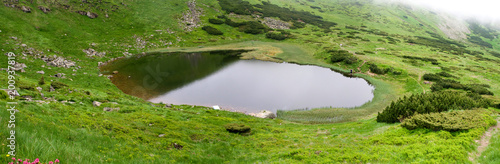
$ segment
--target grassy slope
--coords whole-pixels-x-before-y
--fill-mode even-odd
[[[395,34],[428,36],[424,31],[436,31],[434,20],[428,18],[429,13],[419,13],[407,20],[401,17],[409,12],[402,6],[385,7],[370,5],[359,6],[350,1],[339,1],[335,3],[326,0],[302,1],[305,5],[277,0],[271,0],[276,4],[313,12],[339,24],[334,32],[325,34],[320,29],[311,26],[291,31],[298,38],[279,43],[254,42],[250,40],[270,41],[261,35],[255,36],[242,33],[226,25],[215,26],[225,32],[224,36],[208,36],[200,29],[190,32],[183,32],[177,24],[177,18],[187,9],[186,1],[114,1],[120,8],[118,12],[109,12],[110,18],[105,18],[103,13],[92,9],[100,14],[99,18],[91,19],[52,5],[39,3],[51,7],[52,12],[46,15],[37,9],[38,4],[30,4],[34,13],[27,14],[11,8],[0,6],[0,31],[0,43],[3,49],[20,55],[23,49],[16,45],[22,42],[49,55],[63,56],[78,63],[82,68],[75,72],[71,69],[42,67],[43,61],[28,56],[24,59],[18,57],[17,62],[26,63],[25,73],[19,73],[18,85],[36,86],[41,75],[34,72],[41,70],[45,71],[45,81],[60,81],[69,85],[72,92],[64,89],[48,93],[49,84],[43,85],[45,97],[53,97],[57,100],[74,100],[75,104],[56,102],[41,105],[34,102],[22,102],[19,106],[20,112],[16,114],[17,128],[18,158],[39,158],[46,161],[58,158],[62,161],[89,163],[164,163],[168,162],[199,163],[219,163],[226,162],[237,163],[270,162],[284,163],[297,162],[365,162],[370,161],[387,163],[412,162],[437,162],[452,161],[467,162],[467,152],[474,149],[473,140],[483,133],[485,129],[477,129],[465,132],[408,131],[396,125],[376,123],[372,117],[374,112],[383,110],[386,104],[400,95],[428,91],[430,86],[418,78],[426,72],[439,72],[440,68],[425,62],[414,65],[407,64],[399,55],[411,55],[438,58],[443,66],[454,68],[453,74],[460,76],[460,81],[466,83],[487,83],[496,95],[500,94],[498,64],[493,62],[477,61],[471,56],[460,57],[437,52],[425,47],[405,44],[404,37],[396,37],[403,42],[392,44],[377,42],[384,37],[361,32],[357,35],[370,40],[369,42],[337,36],[339,32],[355,31],[344,27],[345,25],[366,26]],[[132,54],[168,47],[190,47],[219,45],[238,42],[240,46],[253,46],[264,47],[263,52],[276,52],[274,58],[291,62],[320,65],[341,71],[356,70],[363,62],[350,65],[332,65],[322,60],[322,56],[313,56],[317,52],[343,44],[343,49],[355,52],[383,47],[377,54],[356,55],[363,60],[404,71],[401,76],[387,75],[371,77],[365,74],[367,66],[362,66],[360,76],[365,77],[377,86],[376,99],[358,109],[321,109],[310,111],[299,111],[282,117],[287,120],[309,122],[332,122],[331,118],[342,116],[349,118],[335,121],[349,121],[361,116],[362,120],[346,123],[310,125],[290,122],[279,119],[273,120],[263,120],[237,113],[207,110],[203,107],[181,106],[166,108],[159,104],[153,106],[149,103],[122,93],[104,77],[99,77],[98,62],[121,56],[127,48]],[[252,128],[252,135],[242,136],[227,133],[223,128],[224,124],[233,122],[249,124]],[[217,1],[199,0],[206,14],[201,20],[206,24],[208,18],[219,14]],[[81,50],[91,47],[89,43],[96,43],[95,50],[109,52],[104,58],[88,59]],[[135,48],[135,35],[151,43],[145,49]],[[42,98],[36,91],[20,90],[21,95],[31,95],[36,99]],[[6,143],[7,132],[3,127],[0,131],[0,143]],[[120,107],[120,112],[102,112],[102,107]],[[9,115],[5,110],[0,110],[2,127]],[[62,79],[48,76],[64,72],[68,78]],[[319,6],[328,10],[322,13],[306,5]],[[418,22],[428,22],[425,30],[419,30]],[[106,102],[100,107],[92,107],[92,101]],[[181,150],[175,149],[171,143],[178,143],[185,147]],[[2,84],[6,83],[6,73],[2,72],[0,78]],[[299,46],[305,54],[290,50]],[[1,146],[0,154],[5,154],[8,148]],[[0,62],[6,63],[6,57],[1,55]],[[373,15],[367,19],[361,17],[367,13]],[[173,42],[173,45],[166,45],[161,41]],[[168,35],[167,28],[175,32]],[[258,52],[254,58],[262,58]],[[15,35],[19,40],[9,39]],[[165,133],[163,139],[157,136]],[[89,91],[91,95],[86,95],[85,91]]]

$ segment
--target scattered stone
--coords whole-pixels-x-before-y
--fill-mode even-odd
[[[38,6],[38,10],[39,9],[45,13],[47,14],[47,13],[51,11],[49,8],[42,6]]]
[[[42,69],[42,71],[37,71],[36,73],[42,74],[46,74],[45,73]]]
[[[23,63],[15,63],[13,66],[12,70],[16,71],[25,72],[24,68],[28,67]]]
[[[179,144],[175,143],[172,143],[172,146],[177,149],[180,150],[184,147],[183,146]]]
[[[41,59],[47,63],[47,65],[57,67],[62,67],[69,68],[77,65],[76,64],[76,63],[72,61],[64,59],[63,57],[58,57],[54,55],[54,57],[42,57]]]
[[[314,153],[318,155],[323,151],[319,150]]]
[[[200,17],[201,17],[203,13],[203,9],[199,7],[196,6],[196,1],[194,0],[190,0],[192,1],[188,1],[187,3],[189,10],[183,13],[181,18],[180,19],[180,24],[183,29],[188,32],[192,31],[195,27],[196,28],[200,26]]]
[[[44,88],[38,87],[36,89],[41,92],[43,89]]]
[[[58,74],[54,75],[54,77],[61,78],[66,78],[64,76],[66,75],[63,73],[56,73]]]
[[[119,111],[120,109],[121,108],[116,108],[106,107],[102,109],[104,110],[103,111],[111,112],[114,111]]]
[[[123,52],[123,55],[126,56],[132,56],[134,54],[127,52]]]
[[[263,118],[267,118],[272,119],[276,118],[276,115],[272,112],[265,110],[263,110],[258,113],[249,113],[249,115],[256,117]]]
[[[82,50],[87,56],[88,57],[93,57],[95,56],[100,57],[104,57],[106,54],[106,52],[98,52],[95,50],[91,48],[86,49]]]
[[[16,96],[20,96],[20,95],[17,90],[3,90],[6,92],[11,96],[18,97]]]
[[[98,107],[101,106],[102,103],[97,101],[93,101],[93,105],[94,107]]]
[[[24,44],[21,44],[22,47],[26,47],[28,45]]]
[[[89,18],[94,19],[98,17],[99,16],[95,13],[87,12],[86,14]]]
[[[113,74],[118,74],[120,72],[116,71],[113,71]]]
[[[429,81],[424,81],[424,84],[431,84],[431,82]]]
[[[290,24],[286,22],[276,19],[271,18],[269,17],[265,17],[263,23],[269,27],[273,29],[290,29]]]
[[[26,6],[22,6],[21,9],[23,12],[27,13],[31,13],[31,8]]]
[[[51,84],[50,87],[49,92],[51,92],[55,91],[55,90]]]
[[[13,36],[9,38],[12,38],[10,39],[17,40],[18,38]]]
[[[171,104],[167,104],[166,103],[165,108],[171,108],[173,106]]]
[[[159,137],[162,138],[163,136],[164,138],[165,134],[159,134],[158,138]]]

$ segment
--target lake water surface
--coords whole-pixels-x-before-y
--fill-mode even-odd
[[[109,74],[113,71],[119,71],[113,75],[112,82],[120,89],[126,93],[156,103],[188,104],[192,105],[211,106],[218,105],[222,108],[226,109],[250,112],[257,112],[261,110],[268,110],[272,111],[327,107],[356,107],[372,100],[374,87],[362,78],[347,77],[330,69],[314,66],[305,66],[287,63],[279,63],[254,60],[238,60],[241,52],[229,51],[218,51],[216,52],[155,54],[118,60],[100,68],[103,72]]]

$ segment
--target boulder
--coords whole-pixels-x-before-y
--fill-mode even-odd
[[[49,66],[60,67],[64,67],[68,68],[72,67],[76,65],[75,62],[67,60],[65,60],[65,59],[61,57],[58,57],[54,59],[48,58],[42,58],[42,60],[46,61]]]
[[[103,111],[111,112],[114,111],[119,111],[120,109],[121,108],[116,108],[106,107],[102,109],[104,110]]]
[[[43,70],[42,71],[38,71],[35,73],[44,74],[45,72]]]
[[[99,16],[95,13],[87,12],[86,14],[89,18],[93,19],[98,17]]]
[[[38,10],[39,9],[45,13],[47,13],[51,11],[49,8],[42,6],[38,6]]]
[[[95,107],[99,107],[102,103],[97,101],[93,101],[93,106]]]
[[[22,6],[21,9],[23,12],[27,13],[31,13],[31,8],[26,6]]]
[[[250,113],[249,115],[261,118],[267,118],[272,119],[276,118],[276,116],[273,112],[265,110],[263,110],[258,113]]]
[[[24,68],[28,67],[23,63],[15,63],[13,66],[12,70],[14,71],[18,71],[25,72],[24,69]]]

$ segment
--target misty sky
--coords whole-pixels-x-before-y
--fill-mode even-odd
[[[490,20],[495,19],[496,21],[500,20],[500,0],[401,0],[401,1],[423,6],[430,7],[439,11],[445,11],[459,16],[468,17],[473,17],[477,18],[481,20]]]

